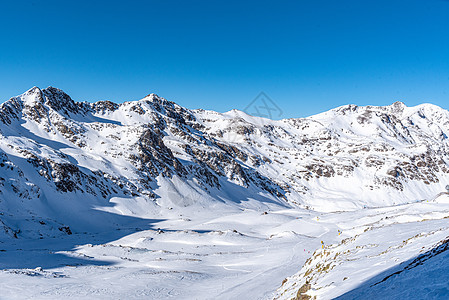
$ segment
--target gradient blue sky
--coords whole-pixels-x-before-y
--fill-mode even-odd
[[[223,112],[233,108],[242,109],[261,91],[267,93],[284,111],[283,117],[303,117],[349,103],[361,105],[387,105],[400,100],[411,106],[427,101],[449,109],[449,0],[394,0],[224,1],[36,1],[0,1],[0,98],[2,102],[34,86],[43,88],[51,85],[62,89],[78,101],[111,100],[117,102],[140,99],[151,91],[189,108],[205,108]]]

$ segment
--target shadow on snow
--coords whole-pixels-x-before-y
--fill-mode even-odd
[[[426,298],[429,299],[449,299],[449,250],[449,239],[445,239],[433,248],[415,257],[389,269],[373,277],[362,283],[357,287],[336,298],[340,300],[347,299],[418,299]]]
[[[94,265],[101,266],[113,265],[112,261],[104,260],[100,261],[84,256],[80,256],[75,252],[70,253],[80,245],[93,244],[93,245],[104,244],[116,240],[133,233],[144,230],[157,229],[156,223],[163,221],[163,219],[148,219],[119,215],[102,211],[92,210],[90,217],[112,222],[110,229],[93,232],[75,232],[71,235],[52,237],[48,237],[40,239],[30,239],[24,238],[0,240],[0,269],[33,269],[39,267],[46,269],[67,266]]]

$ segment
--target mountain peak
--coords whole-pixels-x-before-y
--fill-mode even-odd
[[[33,87],[29,89],[29,90],[24,93],[26,94],[31,94],[40,93],[42,92],[40,88],[36,86],[33,86]]]
[[[407,107],[404,102],[399,101],[394,102],[391,106],[393,108],[393,112],[398,113],[402,113]]]
[[[50,86],[46,88],[42,91],[46,91],[54,94],[67,94],[64,91],[58,88],[51,86]]]
[[[161,98],[160,96],[155,93],[150,93],[143,98],[145,99],[149,98],[152,99],[157,98]]]
[[[35,102],[42,103],[44,102],[43,94],[42,90],[38,87],[35,86],[33,87],[24,93],[20,96],[19,96],[22,100],[25,105],[33,106],[33,105]]]
[[[392,106],[399,107],[406,107],[405,103],[401,101],[397,101],[393,103]]]
[[[78,107],[75,102],[70,96],[60,89],[50,86],[42,91],[46,98],[46,104],[55,110],[65,114],[72,113],[78,113]]]

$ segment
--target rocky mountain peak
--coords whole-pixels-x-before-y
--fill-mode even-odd
[[[402,108],[406,107],[405,103],[401,101],[397,101],[393,103],[392,106],[398,108]]]
[[[41,100],[42,96],[42,91],[39,87],[35,86],[33,87],[24,93],[24,95],[29,96],[35,96]]]
[[[57,88],[51,86],[41,91],[45,95],[46,101],[46,105],[57,111],[66,115],[70,113],[74,114],[78,113],[79,106],[74,102],[70,96],[63,91]]]
[[[43,93],[41,89],[35,86],[27,91],[21,95],[11,99],[20,99],[23,104],[24,105],[29,106],[33,106],[37,103],[42,104],[45,102]]]

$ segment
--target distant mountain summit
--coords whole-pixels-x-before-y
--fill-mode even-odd
[[[236,110],[225,113],[201,110],[189,110],[152,93],[141,100],[117,104],[109,101],[77,102],[61,90],[51,87],[42,90],[35,87],[0,105],[0,210],[0,223],[6,236],[51,236],[69,232],[63,228],[71,228],[70,232],[95,226],[99,228],[114,226],[107,217],[97,217],[98,210],[134,215],[156,215],[165,210],[181,211],[185,210],[200,211],[206,208],[215,208],[252,203],[276,203],[282,206],[297,206],[322,211],[334,211],[399,204],[429,198],[441,192],[449,182],[448,150],[449,112],[430,103],[408,108],[401,101],[385,107],[347,105],[307,118],[275,121],[251,116]],[[127,203],[138,201],[141,211],[127,211]]]

